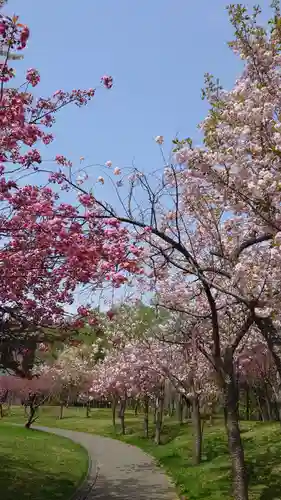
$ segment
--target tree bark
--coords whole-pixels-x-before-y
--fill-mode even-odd
[[[259,418],[260,421],[264,421],[265,420],[260,398],[257,392],[255,390],[255,397],[257,405],[258,414]]]
[[[149,402],[148,397],[145,397],[144,400],[144,435],[147,439],[149,436]]]
[[[265,394],[263,390],[259,395],[259,399],[262,413],[263,419],[263,421],[267,421],[268,422],[271,420],[270,415],[270,410],[267,404]]]
[[[191,413],[190,409],[191,407],[190,402],[184,395],[184,403],[185,401],[184,410],[184,418],[185,422],[186,420],[190,420],[191,418]]]
[[[12,394],[9,393],[7,402],[8,408],[7,408],[8,410],[9,415],[11,411],[12,401]]]
[[[280,348],[281,338],[280,334],[276,329],[271,318],[262,318],[256,317],[255,322],[262,334],[267,343],[268,348],[270,352],[275,363],[276,368],[279,376],[279,382],[278,386],[275,391],[276,398],[276,402],[278,406],[279,419],[281,422],[281,363]]]
[[[164,400],[164,396],[161,395],[156,401],[155,410],[155,436],[154,440],[156,445],[159,445],[161,442],[161,433],[163,421]]]
[[[178,420],[181,426],[183,422],[183,399],[181,395],[179,397],[177,409],[178,411]]]
[[[113,397],[112,400],[112,422],[114,430],[116,429],[116,410],[117,402],[116,397]]]
[[[121,431],[122,435],[125,435],[125,416],[126,402],[126,398],[122,399],[120,402],[119,418],[121,423]]]
[[[29,408],[30,408],[29,412],[29,416],[27,421],[25,425],[25,428],[30,429],[31,425],[33,424],[35,420],[36,410],[37,408],[35,407],[31,404]]]
[[[199,402],[199,398],[197,394],[194,394],[192,400],[192,420],[193,426],[194,444],[193,461],[194,465],[198,465],[201,463],[202,453],[202,434],[201,419]]]
[[[250,399],[249,388],[247,385],[246,390],[246,420],[249,421],[250,419]]]
[[[60,405],[60,410],[59,419],[62,420],[63,418],[64,405],[62,402]]]
[[[139,400],[136,400],[135,404],[134,411],[135,416],[138,416],[139,402]]]
[[[274,419],[279,422],[280,422],[280,418],[278,405],[276,401],[274,399],[272,402],[272,410],[274,415]]]
[[[174,414],[175,409],[174,406],[175,404],[174,399],[170,399],[172,400],[169,403],[169,417],[172,417]]]
[[[66,408],[68,408],[70,403],[70,394],[68,394],[66,404]]]
[[[153,423],[156,424],[156,422],[157,416],[156,418],[157,412],[157,401],[155,401],[153,412]]]
[[[233,376],[228,376],[225,385],[225,411],[227,431],[229,451],[232,463],[233,482],[234,492],[234,500],[248,500],[248,482],[245,462],[244,453],[239,425],[238,410],[238,394],[235,380]]]
[[[3,406],[4,403],[6,403],[9,397],[9,392],[7,389],[4,394],[2,394],[0,405],[0,418],[2,419],[4,415]]]
[[[268,416],[270,421],[273,421],[274,419],[273,412],[273,408],[272,403],[270,399],[270,398],[266,385],[265,386],[265,391],[264,395],[265,399],[265,402],[267,409]]]

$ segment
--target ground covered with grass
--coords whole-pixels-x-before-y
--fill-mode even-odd
[[[94,433],[121,439],[128,443],[138,446],[155,457],[170,475],[181,493],[189,500],[227,500],[231,498],[230,477],[230,467],[224,429],[220,418],[212,426],[206,423],[204,427],[204,438],[203,461],[201,465],[194,467],[192,463],[192,428],[190,422],[180,425],[169,417],[165,417],[161,446],[155,446],[152,439],[148,440],[142,437],[142,415],[136,416],[131,412],[127,412],[127,434],[124,438],[119,434],[119,430],[113,433],[110,410],[92,409],[90,418],[86,418],[86,410],[79,408],[70,408],[65,410],[65,417],[59,421],[59,409],[52,407],[41,409],[39,423],[43,425]],[[281,496],[281,428],[278,423],[242,422],[241,426],[249,473],[250,489],[250,500],[280,500]],[[13,407],[10,416],[5,417],[5,421],[18,422],[23,421],[23,409]]]
[[[83,448],[67,439],[38,431],[11,426],[6,423],[0,423],[0,498],[4,500],[22,500],[26,499],[47,500],[68,500],[84,478],[88,468],[88,457],[86,452]]]

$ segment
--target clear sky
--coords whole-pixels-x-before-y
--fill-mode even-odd
[[[104,73],[112,74],[115,84],[111,91],[102,90],[98,92],[92,104],[85,108],[70,107],[62,111],[53,130],[57,139],[44,153],[45,158],[53,157],[56,153],[63,154],[76,162],[83,156],[90,162],[103,164],[110,159],[116,166],[130,165],[133,159],[138,169],[152,171],[162,166],[162,161],[153,137],[160,135],[165,136],[165,148],[169,154],[171,140],[177,133],[179,137],[198,136],[196,126],[206,114],[206,103],[202,102],[200,96],[204,73],[209,72],[219,77],[226,88],[231,88],[241,69],[241,64],[228,48],[226,42],[232,38],[232,28],[229,24],[226,9],[227,1],[218,0],[83,0],[79,2],[72,0],[10,0],[5,8],[6,12],[18,14],[22,23],[30,26],[31,34],[24,60],[16,64],[18,81],[22,83],[26,68],[35,67],[40,71],[42,80],[35,92],[46,96],[58,89],[88,88],[96,86]],[[104,190],[105,197],[110,192],[105,184],[99,191]],[[264,13],[266,17],[270,11],[267,6]],[[250,0],[248,6],[252,6],[257,2]]]
[[[47,158],[58,152],[76,160],[83,155],[92,162],[103,163],[109,159],[119,166],[131,164],[134,158],[137,167],[153,170],[161,165],[159,151],[152,139],[157,135],[164,135],[168,152],[170,148],[170,140],[178,133],[179,137],[196,136],[196,126],[206,113],[206,104],[201,101],[200,96],[204,72],[208,71],[221,78],[224,86],[231,87],[240,70],[240,64],[227,47],[227,41],[232,38],[232,29],[228,21],[226,10],[227,1],[219,0],[83,0],[79,2],[72,0],[10,0],[5,10],[9,13],[19,14],[21,21],[31,28],[31,36],[24,60],[16,64],[18,81],[23,81],[24,70],[35,66],[41,73],[42,83],[35,91],[46,96],[58,89],[87,88],[97,85],[101,75],[105,73],[113,75],[116,86],[109,92],[101,90],[88,108],[79,109],[72,107],[60,113],[55,130],[56,140],[45,154]],[[247,5],[252,6],[257,2],[250,0]]]

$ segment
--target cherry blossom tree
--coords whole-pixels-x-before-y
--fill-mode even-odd
[[[3,380],[0,386],[0,418],[3,418],[4,414],[3,410],[3,406],[6,402],[8,398],[9,394],[9,385],[7,382],[7,381]]]
[[[240,54],[245,63],[243,74],[231,92],[225,92],[207,75],[205,93],[211,104],[211,111],[203,123],[204,147],[195,148],[191,140],[175,141],[175,163],[165,159],[166,167],[156,186],[155,175],[152,183],[145,173],[134,169],[129,178],[128,196],[120,211],[101,200],[96,200],[92,213],[99,209],[101,219],[114,218],[132,229],[147,249],[147,262],[151,263],[153,288],[160,297],[161,304],[185,314],[185,334],[189,339],[195,331],[199,348],[216,372],[219,386],[224,395],[228,441],[233,469],[235,500],[248,500],[247,477],[238,419],[238,394],[235,355],[248,336],[255,343],[258,328],[262,333],[280,374],[280,349],[277,341],[280,324],[279,225],[280,219],[278,129],[279,122],[280,44],[280,14],[278,8],[268,30],[258,26],[259,8],[250,16],[242,6],[230,6],[230,20],[235,28],[235,41],[231,43],[232,49]],[[157,136],[156,141],[164,158],[163,137]],[[85,196],[90,196],[86,185],[76,187]],[[115,182],[120,200],[123,179]],[[113,174],[120,177],[121,171],[117,166]],[[65,178],[66,185],[74,186],[69,178]],[[106,168],[113,166],[109,161]]]
[[[209,195],[209,200],[204,196],[205,188],[204,183],[198,186],[198,192],[203,194],[200,198],[196,197],[192,206],[189,196],[187,205],[179,184],[176,170],[172,168],[173,178],[167,173],[165,197],[168,192],[175,207],[174,213],[166,211],[164,206],[158,201],[150,205],[150,220],[143,222],[144,215],[148,216],[147,210],[137,219],[128,212],[127,217],[116,217],[132,225],[137,232],[139,226],[142,230],[141,236],[152,249],[149,256],[153,272],[152,278],[156,278],[156,290],[158,295],[168,295],[167,290],[172,291],[174,301],[180,299],[185,300],[184,308],[176,308],[188,316],[187,332],[189,336],[196,329],[202,337],[206,336],[204,354],[217,372],[221,389],[225,392],[227,428],[230,450],[232,455],[237,498],[247,498],[247,485],[242,443],[240,435],[237,410],[238,398],[234,368],[234,354],[244,336],[249,333],[254,321],[256,305],[259,305],[260,290],[264,282],[264,276],[260,275],[260,281],[249,281],[249,288],[244,291],[244,297],[240,290],[245,281],[245,273],[239,275],[231,262],[231,272],[217,268],[213,253],[218,244],[223,244],[227,256],[234,245],[228,240],[227,223],[223,219],[224,212]],[[247,272],[250,277],[257,260],[250,262]],[[257,258],[262,264],[263,256],[257,253]],[[170,307],[166,299],[160,305]],[[146,193],[151,194],[150,187]],[[165,290],[163,285],[166,281]],[[267,288],[265,294],[269,293]]]
[[[230,46],[240,54],[245,63],[243,74],[231,92],[225,92],[207,75],[205,94],[211,104],[211,110],[203,124],[204,146],[199,148],[194,147],[191,140],[175,141],[175,161],[165,160],[163,135],[155,138],[165,162],[164,172],[148,175],[136,169],[130,173],[127,184],[118,165],[113,170],[120,209],[94,197],[87,185],[86,169],[81,168],[82,175],[76,183],[71,174],[72,169],[50,172],[50,179],[64,188],[76,191],[84,213],[71,213],[70,217],[79,223],[99,225],[114,228],[118,234],[123,226],[126,241],[120,246],[129,250],[134,258],[124,262],[121,275],[110,267],[108,253],[103,264],[109,270],[110,279],[118,285],[124,281],[125,269],[137,272],[137,263],[141,256],[146,258],[146,269],[151,266],[149,285],[156,293],[159,304],[184,316],[184,337],[187,342],[193,341],[215,372],[218,386],[223,395],[228,443],[232,461],[235,500],[248,500],[247,476],[239,425],[237,371],[237,354],[247,341],[255,345],[258,328],[262,333],[281,376],[280,349],[276,340],[280,324],[280,297],[279,224],[280,220],[279,177],[279,151],[280,21],[279,9],[275,7],[275,16],[268,31],[258,25],[258,8],[251,17],[242,6],[231,6],[229,10],[231,21],[235,28],[235,40]],[[126,378],[127,367],[114,374],[110,353],[108,362],[102,365],[108,374],[105,392],[114,391],[125,401],[128,392],[133,390]],[[57,162],[64,166],[69,162],[64,158],[58,158]],[[113,165],[107,160],[105,168],[109,173]],[[104,185],[106,176],[99,176],[97,181]],[[126,184],[127,191],[122,199],[122,184]],[[138,244],[141,240],[144,251],[141,255]],[[120,254],[114,247],[114,253],[120,263]],[[72,280],[73,267],[67,270]],[[142,287],[146,281],[145,277],[139,280]],[[68,262],[63,255],[63,265]],[[130,226],[131,236],[126,232]]]
[[[26,421],[25,427],[29,429],[33,423],[37,420],[39,407],[47,401],[53,393],[55,388],[54,381],[50,375],[49,375],[47,370],[42,370],[41,373],[31,379],[17,377],[15,376],[0,376],[0,385],[1,391],[8,391],[12,396],[17,398],[24,402],[25,408],[29,408],[27,423]]]
[[[174,297],[186,297],[185,306],[183,311],[189,318],[187,331],[189,335],[196,328],[206,340],[207,349],[204,347],[204,353],[218,374],[220,389],[224,390],[227,422],[227,431],[234,472],[236,495],[238,499],[247,499],[247,483],[243,449],[238,422],[238,397],[234,367],[234,354],[244,336],[250,332],[259,306],[264,305],[264,298],[276,290],[276,282],[269,281],[266,269],[256,279],[255,267],[259,261],[262,265],[265,260],[260,248],[256,248],[256,258],[250,261],[247,252],[241,255],[242,262],[248,263],[247,272],[239,273],[235,259],[223,260],[216,257],[218,247],[222,248],[226,256],[233,256],[242,243],[229,239],[229,229],[230,217],[226,217],[227,207],[220,204],[215,190],[201,178],[194,177],[186,184],[182,170],[172,165],[165,172],[158,187],[153,191],[146,175],[137,171],[133,173],[128,204],[123,215],[119,215],[113,208],[99,200],[95,200],[95,206],[101,210],[100,218],[112,218],[131,226],[135,232],[137,239],[144,241],[147,252],[147,262],[152,268],[152,286],[159,295],[166,279],[166,289],[173,289]],[[140,187],[147,196],[144,210],[132,201],[136,199],[136,192]],[[236,222],[243,238],[242,220]],[[79,186],[79,191],[86,195],[86,188]],[[170,275],[174,280],[174,288],[171,288]],[[89,213],[89,217],[96,212],[94,207]],[[246,277],[251,279],[245,289]],[[264,290],[264,297],[260,298],[260,290]],[[171,209],[167,210],[167,196],[170,200],[168,204]],[[244,229],[247,236],[248,225]],[[191,190],[186,194],[187,186]],[[231,320],[232,311],[235,317]]]
[[[88,346],[82,346],[80,347],[65,347],[58,357],[58,358],[50,368],[49,374],[53,378],[56,390],[56,398],[59,402],[60,406],[60,414],[59,418],[63,419],[63,409],[71,403],[77,401],[79,394],[87,387],[87,383],[89,383],[89,371],[93,363],[92,358],[92,351],[90,351]]]
[[[75,205],[63,202],[54,183],[61,185],[64,168],[72,173],[72,165],[61,155],[56,156],[57,170],[51,174],[46,186],[22,184],[23,180],[31,177],[35,178],[43,159],[36,145],[47,145],[54,139],[49,130],[55,122],[57,112],[71,103],[82,107],[94,98],[96,90],[92,88],[87,90],[57,91],[50,97],[35,99],[31,89],[40,83],[40,76],[37,70],[29,69],[26,74],[26,81],[18,88],[13,87],[14,69],[10,65],[27,46],[29,35],[28,27],[19,22],[18,16],[10,16],[0,13],[0,48],[4,59],[0,66],[0,101],[1,105],[0,120],[1,125],[0,142],[0,192],[1,206],[0,229],[1,243],[0,247],[2,277],[0,299],[1,312],[5,329],[5,352],[1,351],[1,364],[19,373],[24,371],[14,356],[31,349],[22,349],[18,352],[12,342],[15,332],[8,329],[7,316],[17,323],[22,343],[31,342],[28,329],[33,333],[41,327],[50,329],[53,324],[56,330],[65,323],[65,306],[73,303],[73,294],[78,285],[94,287],[100,286],[106,280],[119,287],[130,272],[138,272],[138,257],[140,250],[126,230],[115,220],[90,219],[86,222],[88,207],[92,206],[93,198],[80,196]],[[112,77],[104,75],[101,80],[101,86],[110,89],[113,83]],[[82,319],[90,315],[86,307],[78,313]],[[41,340],[45,330],[41,328]],[[1,2],[1,9],[5,2]]]
[[[235,40],[229,44],[234,53],[238,55],[244,63],[244,71],[231,91],[225,91],[210,75],[206,74],[206,88],[202,96],[208,99],[211,109],[201,127],[204,134],[205,147],[194,147],[191,140],[183,141],[175,141],[178,161],[183,165],[185,174],[197,177],[202,177],[215,188],[218,197],[222,203],[227,203],[228,209],[236,218],[229,223],[229,237],[241,243],[234,254],[240,274],[244,272],[245,266],[244,262],[238,262],[240,254],[244,252],[249,259],[257,246],[260,253],[270,264],[268,273],[279,268],[280,196],[280,154],[279,150],[280,134],[279,106],[280,54],[280,11],[279,2],[273,2],[274,16],[269,22],[268,29],[259,24],[260,10],[257,6],[251,16],[243,5],[233,5],[229,7],[230,18],[235,30]],[[279,300],[277,291],[273,289],[262,307],[262,314],[257,314],[255,320],[266,340],[280,375],[281,371],[279,340],[280,324],[278,314],[275,313],[276,304]],[[241,225],[247,230],[243,235],[239,234]],[[217,248],[217,257],[222,258],[221,251]],[[279,280],[274,271],[274,280]]]
[[[198,352],[193,358],[192,351],[187,343],[184,347],[172,341],[176,337],[170,334],[169,338],[170,342],[155,339],[150,330],[150,336],[132,340],[123,338],[124,342],[111,349],[106,356],[95,368],[92,375],[93,380],[91,390],[92,394],[111,398],[114,410],[117,401],[120,401],[120,411],[119,415],[121,420],[122,432],[125,432],[124,416],[127,401],[133,397],[137,397],[142,404],[144,412],[144,424],[145,436],[148,437],[148,426],[149,402],[155,406],[155,443],[160,445],[165,397],[169,383],[179,395],[184,397],[187,402],[192,401],[195,435],[194,458],[195,463],[200,463],[202,444],[202,431],[200,413],[200,407],[205,400],[211,399],[213,392],[218,393],[214,382],[210,383],[210,366],[203,355]]]
[[[220,398],[220,391],[217,385],[213,366],[205,355],[198,347],[198,342],[195,336],[191,338],[185,334],[186,325],[182,320],[180,329],[178,318],[174,315],[164,324],[159,326],[159,331],[155,331],[153,339],[147,339],[146,345],[150,352],[151,362],[157,371],[165,377],[172,385],[181,398],[182,396],[186,403],[191,405],[192,409],[192,415],[194,442],[194,450],[193,459],[195,464],[200,464],[202,452],[203,426],[201,415],[201,410],[205,411],[211,406]]]
[[[115,416],[116,404],[120,402],[119,416],[121,423],[121,428],[123,435],[125,432],[125,412],[128,399],[137,397],[142,401],[144,409],[144,430],[146,437],[148,434],[148,419],[149,401],[152,399],[159,401],[159,407],[163,409],[164,376],[151,364],[151,358],[147,349],[144,344],[139,341],[129,341],[125,344],[111,349],[106,356],[104,360],[97,364],[92,374],[92,382],[91,393],[95,396],[100,396],[109,398],[112,402],[113,416],[113,423],[115,428]],[[163,412],[158,417],[158,438],[156,433],[156,441],[159,443]]]
[[[256,409],[261,420],[280,420],[280,411],[278,387],[278,373],[270,353],[267,348],[265,341],[256,344],[256,346],[246,346],[237,359],[238,366],[239,382],[240,391],[244,391],[245,395],[245,416],[248,421],[250,417],[250,405]]]

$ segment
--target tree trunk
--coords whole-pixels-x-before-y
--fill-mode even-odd
[[[115,397],[113,397],[112,402],[112,422],[114,430],[116,429],[116,411],[117,401]]]
[[[125,435],[125,415],[126,403],[126,399],[122,399],[120,402],[119,418],[121,423],[121,431],[122,435]]]
[[[279,332],[275,327],[271,318],[260,318],[256,317],[255,322],[262,334],[267,343],[268,348],[270,352],[275,363],[276,368],[279,376],[279,381],[278,386],[275,391],[276,398],[276,402],[278,406],[279,419],[281,422],[281,365],[280,346],[279,348],[281,337]]]
[[[184,420],[187,421],[185,420],[190,420],[191,418],[191,414],[190,407],[191,409],[190,402],[185,396],[184,398],[185,403],[184,408]]]
[[[273,387],[274,399],[275,401],[276,413],[279,421],[281,422],[281,391],[279,386],[275,387]]]
[[[30,428],[32,424],[35,420],[36,411],[36,407],[35,407],[32,405],[30,405],[30,407],[29,416],[27,421],[25,425],[25,428],[30,429]]]
[[[276,402],[278,417],[278,418],[281,423],[281,393],[279,392],[276,398]]]
[[[271,408],[268,400],[265,396],[264,401],[264,408],[266,420],[267,421],[269,422],[273,420],[272,419]]]
[[[135,405],[134,412],[135,416],[138,416],[139,402],[139,400],[136,400]]]
[[[264,396],[264,392],[263,394],[259,396],[260,403],[262,411],[263,419],[263,421],[267,421],[268,422],[271,420],[270,415],[270,410],[267,404],[265,394]]]
[[[148,397],[145,397],[144,402],[144,435],[147,439],[149,436],[149,402]]]
[[[281,421],[279,411],[278,405],[276,401],[273,401],[272,403],[273,411],[275,416],[275,420],[280,422]]]
[[[62,420],[63,418],[64,404],[61,403],[60,406],[60,410],[59,419]]]
[[[223,410],[224,422],[225,428],[227,431],[227,410],[225,406],[224,406]]]
[[[165,397],[161,396],[156,400],[155,411],[155,436],[154,440],[156,445],[159,445],[161,441],[161,434],[163,419],[164,402],[164,398]]]
[[[272,403],[270,399],[270,398],[266,385],[265,386],[265,401],[267,409],[268,416],[270,421],[273,421],[274,419],[273,412],[274,412]]]
[[[249,388],[247,385],[246,390],[246,420],[249,421],[250,419],[250,399]]]
[[[174,414],[175,407],[174,409],[175,404],[174,399],[171,399],[170,403],[169,401],[169,417],[172,417]]]
[[[90,416],[90,412],[91,408],[90,405],[90,401],[87,401],[86,406],[86,418],[89,418]]]
[[[9,415],[11,411],[12,401],[12,394],[9,393],[7,402],[8,406],[8,408],[7,408]]]
[[[255,397],[257,405],[257,407],[259,418],[260,421],[264,421],[265,420],[263,410],[261,403],[261,401],[259,396],[255,391]]]
[[[183,422],[183,399],[181,395],[179,397],[177,409],[178,410],[177,414],[178,412],[178,420],[181,426]]]
[[[157,410],[156,401],[154,406],[153,413],[153,423],[156,424],[156,420]]]
[[[193,428],[194,442],[194,446],[193,461],[194,465],[198,465],[201,463],[202,451],[202,436],[201,417],[200,412],[199,399],[198,395],[194,394],[192,401],[192,418]]]
[[[232,463],[233,484],[234,492],[234,500],[248,500],[248,484],[244,453],[239,425],[238,412],[238,394],[235,380],[233,376],[228,376],[225,386],[225,410],[229,452]]]
[[[3,418],[4,414],[3,408],[3,404],[6,403],[9,398],[10,394],[9,396],[9,392],[7,389],[2,395],[0,405],[0,415],[1,419]]]

